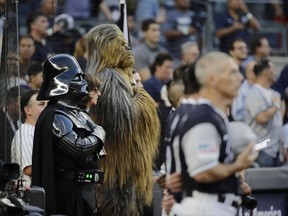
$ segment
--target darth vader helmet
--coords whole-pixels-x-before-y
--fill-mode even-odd
[[[71,95],[71,97],[76,96],[79,98],[83,98],[88,95],[87,87],[88,87],[87,83],[84,79],[84,74],[79,65],[77,61],[73,56],[66,54],[57,54],[50,57],[44,62],[43,69],[43,82],[37,97],[37,100],[48,100],[64,95]]]

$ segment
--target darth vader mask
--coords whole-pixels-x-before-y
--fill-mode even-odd
[[[66,54],[57,54],[50,57],[44,62],[43,69],[43,82],[41,86],[40,91],[37,97],[37,100],[48,100],[64,95],[68,95],[71,97],[76,97],[80,99],[86,97],[88,94],[87,87],[88,87],[87,83],[84,79],[84,74],[81,69],[77,61],[73,56]]]

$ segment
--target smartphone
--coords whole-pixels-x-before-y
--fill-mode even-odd
[[[266,148],[267,146],[268,148],[268,144],[270,141],[270,139],[271,138],[267,139],[259,143],[255,144],[254,149],[255,150],[259,151]]]

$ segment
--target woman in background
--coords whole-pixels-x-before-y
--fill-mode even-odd
[[[83,110],[85,110],[88,114],[91,107],[96,105],[97,103],[98,97],[102,96],[101,95],[101,93],[99,89],[100,85],[100,81],[94,76],[90,74],[85,74],[85,76],[84,78],[88,84],[88,89],[89,95],[82,100],[80,102],[77,106]]]

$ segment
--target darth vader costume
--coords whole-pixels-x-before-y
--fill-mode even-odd
[[[39,117],[35,129],[32,162],[32,185],[44,187],[46,196],[46,209],[47,215],[56,214],[76,216],[97,215],[95,196],[95,192],[96,184],[101,183],[103,176],[103,172],[97,169],[99,161],[102,155],[105,132],[101,127],[93,123],[87,114],[83,112],[76,106],[79,101],[88,95],[87,88],[87,84],[84,79],[84,74],[75,58],[66,54],[58,54],[49,58],[44,62],[43,69],[43,82],[36,100],[49,100],[48,106],[43,111]]]

